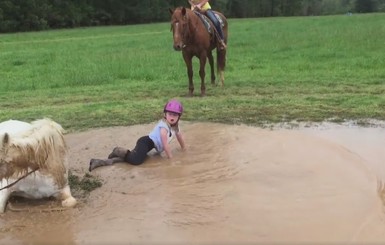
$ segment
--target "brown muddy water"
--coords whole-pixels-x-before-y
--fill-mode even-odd
[[[385,223],[383,182],[385,182],[385,127],[368,128],[351,125],[321,124],[308,127],[263,129],[254,127],[204,123],[181,122],[188,148],[186,152],[180,152],[176,141],[172,143],[174,157],[171,161],[153,153],[147,162],[140,166],[133,166],[123,163],[96,169],[91,173],[103,180],[103,186],[93,191],[87,199],[81,200],[76,208],[62,211],[42,211],[33,207],[44,205],[54,206],[59,204],[51,201],[31,202],[31,207],[18,212],[9,210],[0,216],[0,244],[208,244],[275,243],[292,244],[305,243],[330,244],[343,243],[348,244],[385,243]],[[155,124],[137,126],[106,128],[65,135],[70,149],[70,168],[76,175],[87,173],[89,158],[105,158],[115,145],[133,147],[137,138],[148,133]]]

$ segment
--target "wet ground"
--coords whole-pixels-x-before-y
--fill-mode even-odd
[[[15,211],[8,210],[0,216],[0,244],[183,244],[265,243],[281,242],[285,244],[312,243],[322,244],[351,243],[385,243],[385,223],[383,182],[385,182],[385,127],[360,127],[350,124],[344,125],[328,124],[305,126],[293,129],[263,129],[254,127],[204,123],[183,122],[182,126],[188,148],[187,152],[180,152],[176,141],[172,143],[174,156],[171,161],[153,153],[149,160],[141,166],[132,166],[124,163],[96,169],[91,173],[103,180],[103,186],[94,191],[74,209],[62,211],[46,211],[51,207],[57,207],[59,203],[49,200],[27,203],[30,207]],[[137,138],[148,133],[154,124],[136,126],[98,129],[65,136],[70,149],[71,169],[77,176],[87,173],[89,158],[105,158],[114,146],[133,147]]]

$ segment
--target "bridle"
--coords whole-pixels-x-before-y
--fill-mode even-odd
[[[172,23],[171,28],[171,30],[175,33],[176,30],[180,35],[182,38],[182,43],[185,45],[187,42],[189,37],[190,31],[189,21],[190,21],[189,17],[186,10],[186,14],[184,15],[182,15],[182,21],[178,19],[177,21]]]

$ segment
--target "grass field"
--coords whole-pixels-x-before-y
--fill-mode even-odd
[[[89,128],[146,123],[159,119],[162,115],[162,107],[169,98],[176,97],[184,103],[186,111],[182,119],[192,121],[205,121],[259,125],[266,123],[285,122],[293,120],[318,122],[325,120],[341,121],[346,120],[385,119],[385,14],[357,15],[350,16],[296,17],[285,18],[229,19],[229,40],[225,78],[225,87],[213,87],[207,78],[207,97],[201,97],[197,61],[194,61],[195,97],[187,98],[188,88],[186,69],[180,52],[172,51],[172,36],[169,23],[88,28],[28,33],[0,34],[0,120],[15,119],[28,121],[44,117],[52,118],[69,131],[85,130]],[[205,74],[209,79],[208,65]]]

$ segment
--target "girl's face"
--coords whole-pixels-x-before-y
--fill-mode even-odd
[[[165,115],[167,122],[171,125],[173,125],[177,123],[179,118],[179,114],[171,112],[166,112]]]

